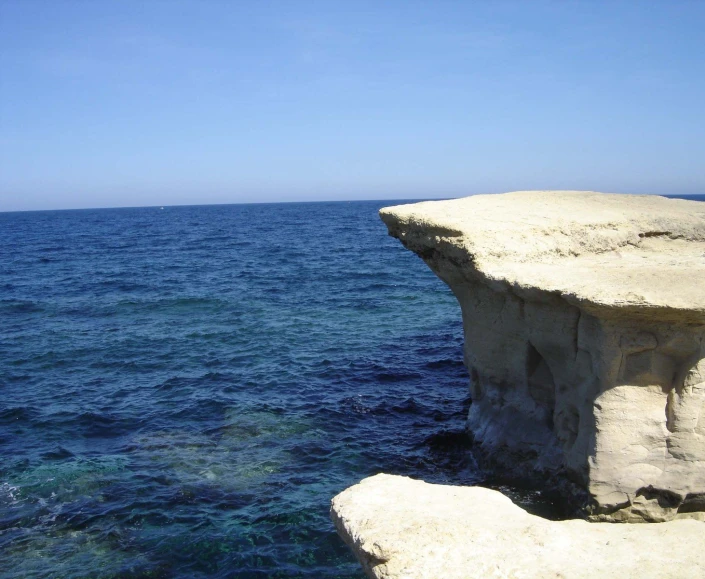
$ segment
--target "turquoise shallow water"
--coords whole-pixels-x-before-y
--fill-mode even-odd
[[[362,577],[358,565],[335,533],[328,515],[330,497],[364,477],[382,471],[448,482],[476,482],[482,478],[472,461],[462,428],[468,404],[459,309],[451,293],[416,256],[388,237],[376,211],[389,202],[357,202],[62,211],[0,214],[0,570],[2,578],[273,577]]]

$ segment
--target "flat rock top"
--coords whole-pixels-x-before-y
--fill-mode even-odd
[[[641,524],[589,523],[583,520],[551,521],[529,514],[498,492],[479,487],[461,487],[429,484],[404,477],[380,474],[366,479],[336,496],[332,502],[331,515],[339,533],[356,554],[369,577],[392,579],[554,578],[577,579],[600,577],[682,579],[705,577],[705,561],[702,556],[705,545],[705,523],[692,520],[678,520],[667,523]]]
[[[435,250],[490,282],[507,283],[519,291],[536,289],[557,293],[576,305],[595,310],[620,310],[666,319],[702,323],[705,319],[705,203],[660,197],[569,191],[528,191],[493,195],[482,195],[446,201],[425,202],[382,209],[380,215],[392,234],[410,248],[424,256]]]

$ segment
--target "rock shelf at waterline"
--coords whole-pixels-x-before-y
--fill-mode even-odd
[[[702,522],[691,520],[678,520],[656,525],[636,525],[592,524],[583,520],[550,521],[528,513],[499,492],[484,488],[430,484],[405,477],[382,474],[367,478],[333,498],[331,515],[339,533],[356,554],[368,576],[377,579],[476,579],[521,577],[527,579],[558,577],[569,579],[588,579],[596,577],[618,577],[626,579],[695,579],[705,576],[705,564],[701,554],[705,544]]]
[[[380,214],[392,235],[421,257],[450,287],[461,305],[465,338],[465,361],[471,376],[472,404],[467,423],[479,446],[501,466],[537,473],[545,479],[562,482],[593,520],[626,521],[664,521],[682,517],[705,519],[705,203],[656,197],[565,191],[531,191],[413,204],[381,209]]]

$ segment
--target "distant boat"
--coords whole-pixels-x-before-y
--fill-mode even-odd
[[[165,207],[160,207],[161,210],[165,209],[163,208]]]

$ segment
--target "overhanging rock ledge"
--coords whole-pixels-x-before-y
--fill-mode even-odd
[[[465,361],[471,376],[472,404],[467,423],[480,446],[501,463],[567,479],[586,492],[585,506],[593,519],[616,521],[665,521],[677,518],[705,518],[705,203],[656,197],[561,191],[531,191],[414,204],[381,209],[380,214],[391,234],[420,256],[453,291],[462,309],[465,338]]]

